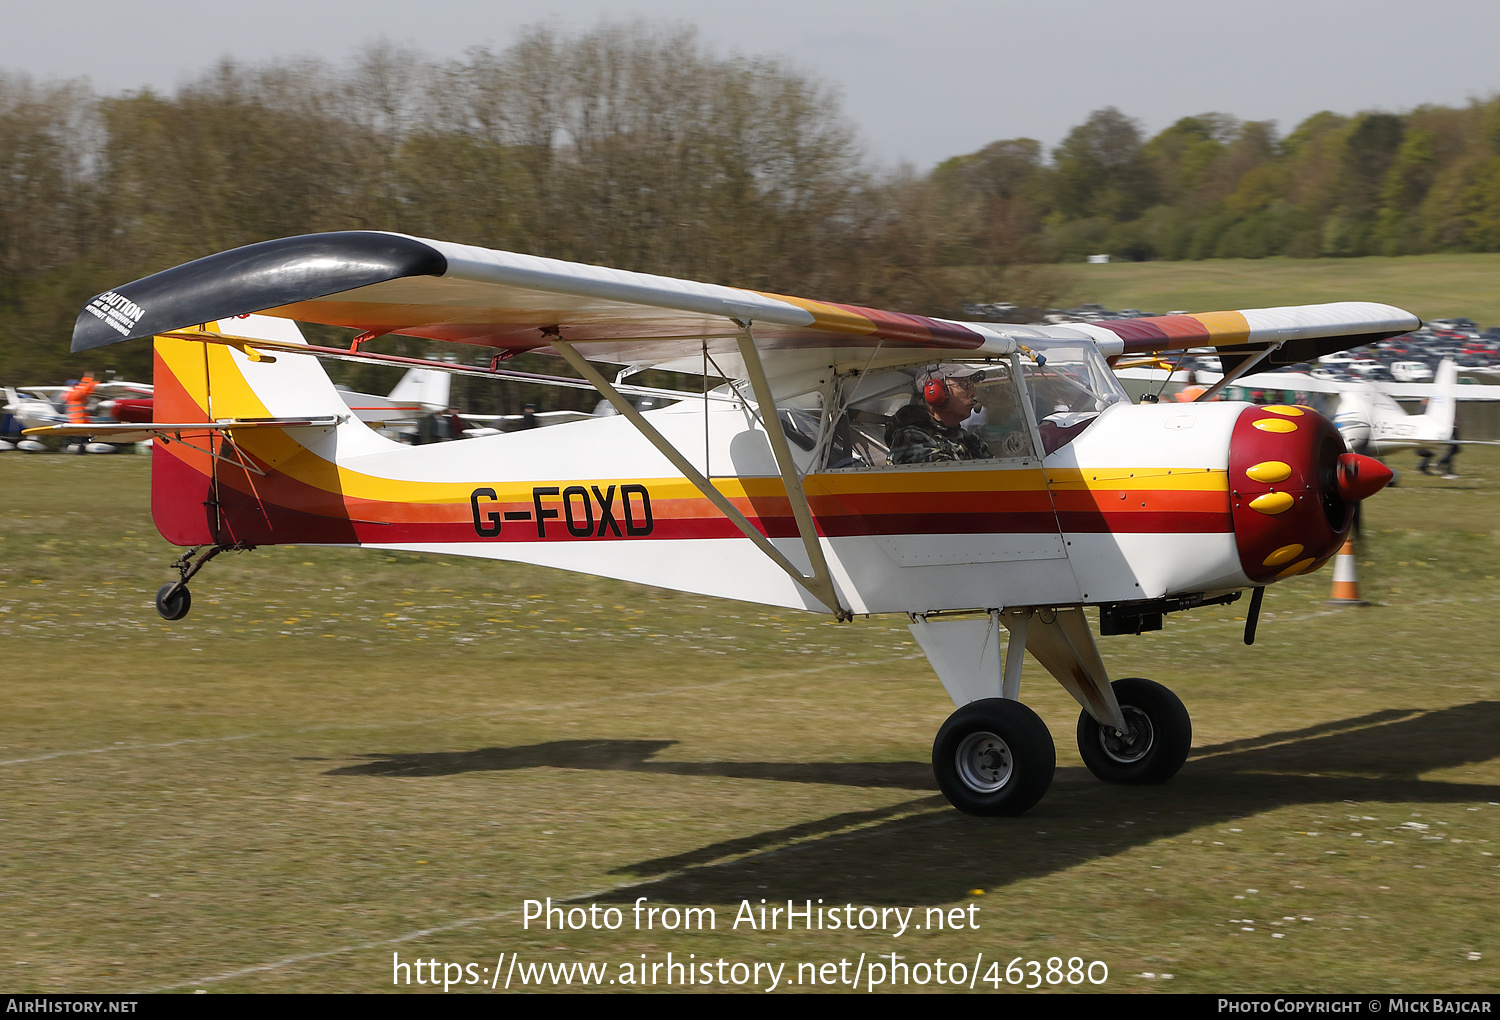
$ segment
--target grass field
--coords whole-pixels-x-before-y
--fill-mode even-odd
[[[1402,307],[1425,319],[1465,315],[1483,326],[1500,325],[1500,253],[1321,259],[1268,258],[1169,262],[1115,262],[1104,265],[1070,264],[1055,267],[1064,283],[1067,300],[1096,302],[1112,309],[1134,307],[1156,312],[1172,310],[1202,311],[1348,300],[1378,301]]]
[[[731,964],[784,963],[779,991],[809,990],[811,975],[845,977],[894,951],[905,965],[961,962],[984,979],[1034,959],[1045,984],[1049,957],[1105,963],[1108,991],[1495,991],[1500,985],[1500,739],[1497,529],[1500,455],[1464,452],[1458,482],[1411,475],[1369,503],[1361,566],[1366,609],[1328,607],[1328,571],[1271,588],[1255,648],[1243,647],[1241,606],[1182,613],[1157,634],[1101,639],[1112,676],[1148,675],[1176,689],[1194,716],[1194,755],[1173,783],[1153,788],[1104,787],[1082,768],[1073,740],[1077,707],[1032,663],[1022,689],[1057,738],[1059,770],[1049,797],[1022,819],[975,820],[948,809],[929,776],[931,738],[952,707],[897,618],[836,625],[816,617],[518,566],[333,549],[278,548],[219,558],[195,582],[192,616],[164,624],[150,605],[173,554],[149,524],[146,457],[0,457],[0,658],[6,670],[0,728],[0,982],[7,991],[378,991],[392,989],[395,960],[472,964],[485,992],[495,968],[576,962],[608,964],[606,980],[672,959]],[[731,929],[740,901],[838,906],[961,909],[959,930]],[[523,928],[524,900],[622,907],[619,931]],[[630,906],[643,895],[649,907],[713,907],[715,931],[636,930]]]

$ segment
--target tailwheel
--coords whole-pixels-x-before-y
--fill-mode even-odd
[[[181,584],[167,583],[160,588],[156,597],[156,609],[163,619],[170,621],[180,620],[187,615],[191,607],[191,596],[188,588]]]
[[[961,707],[951,715],[938,732],[933,747],[933,770],[942,792],[959,811],[978,816],[1019,815],[1033,807],[1049,789],[1055,768],[1055,747],[1049,731],[1035,712],[1017,701],[996,698],[977,701]]]
[[[171,566],[178,571],[180,578],[177,582],[165,584],[158,591],[156,597],[156,608],[160,615],[168,621],[180,620],[188,614],[191,606],[191,597],[186,583],[210,561],[221,553],[228,550],[247,551],[255,547],[244,542],[234,545],[216,544],[206,549],[195,547],[184,551]]]
[[[1124,678],[1111,685],[1129,729],[1122,734],[1110,725],[1102,725],[1086,712],[1081,713],[1077,731],[1078,746],[1085,764],[1094,775],[1103,781],[1122,784],[1150,784],[1166,782],[1178,772],[1186,760],[1191,745],[1191,722],[1185,706],[1176,695],[1164,686],[1143,678]]]

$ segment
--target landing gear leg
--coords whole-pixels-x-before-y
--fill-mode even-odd
[[[187,615],[191,606],[191,596],[186,584],[203,566],[220,553],[229,550],[247,550],[255,547],[238,543],[237,545],[214,545],[200,552],[200,546],[187,550],[172,565],[180,574],[179,580],[163,585],[158,591],[156,597],[156,609],[163,619],[170,621],[179,620]]]

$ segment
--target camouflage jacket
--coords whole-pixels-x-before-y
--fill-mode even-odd
[[[990,458],[994,455],[977,435],[957,427],[949,428],[934,420],[924,407],[916,405],[900,408],[887,427],[886,439],[889,450],[889,462],[893,464],[913,464]]]

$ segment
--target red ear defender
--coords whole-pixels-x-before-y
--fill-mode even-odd
[[[948,386],[945,380],[938,378],[928,379],[924,386],[923,393],[925,402],[932,407],[940,407],[947,403],[950,396]]]

